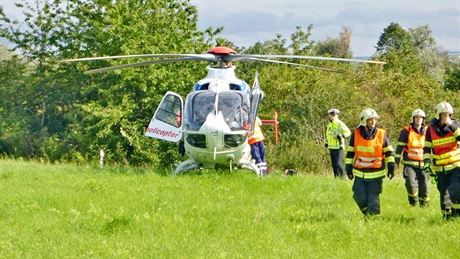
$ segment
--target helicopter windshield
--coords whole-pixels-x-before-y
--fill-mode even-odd
[[[249,101],[247,97],[239,91],[229,91],[218,92],[217,107],[218,112],[221,112],[227,125],[229,126],[231,130],[243,130],[248,124]],[[191,93],[187,99],[186,108],[186,130],[199,130],[206,120],[209,113],[214,112],[214,109],[216,101],[216,92],[204,90],[206,91],[199,91]]]
[[[186,124],[186,128],[190,130],[194,130],[198,131],[205,121],[209,113],[214,111],[214,106],[216,97],[216,93],[211,91],[201,91],[190,94],[189,98],[187,98],[186,119],[187,123]]]
[[[249,126],[248,122],[248,118],[249,106],[248,102],[242,93],[237,91],[225,91],[219,93],[218,104],[218,111],[222,112],[225,121],[231,130],[240,130],[244,129]]]

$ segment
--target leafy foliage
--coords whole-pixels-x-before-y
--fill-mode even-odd
[[[288,40],[279,35],[244,49],[219,36],[224,27],[209,28],[202,32],[197,29],[198,10],[186,0],[163,1],[159,0],[140,1],[70,0],[64,4],[59,0],[38,0],[33,4],[25,0],[17,5],[24,11],[24,21],[10,20],[0,8],[0,36],[11,42],[19,56],[1,49],[0,55],[1,96],[0,152],[8,155],[45,159],[51,161],[72,161],[84,163],[97,161],[100,148],[106,151],[106,158],[110,163],[167,165],[179,161],[177,146],[143,137],[144,130],[163,94],[169,90],[185,95],[190,91],[193,83],[205,76],[204,63],[179,63],[122,70],[106,74],[86,75],[81,71],[112,65],[120,65],[137,60],[115,60],[73,64],[61,63],[56,61],[69,58],[147,53],[203,53],[215,43],[233,47],[246,54],[286,54],[307,55],[318,54],[350,58],[351,29],[344,27],[338,37],[316,42],[312,41],[313,26],[297,27]],[[272,168],[295,168],[321,174],[328,163],[328,155],[323,146],[327,110],[332,107],[342,110],[342,118],[351,128],[358,124],[358,113],[366,107],[373,107],[382,116],[381,125],[389,130],[391,138],[395,139],[401,126],[408,122],[411,110],[420,107],[430,113],[437,102],[444,100],[460,105],[459,97],[448,89],[458,90],[458,68],[451,67],[437,49],[429,27],[424,26],[406,31],[398,23],[391,23],[383,32],[377,44],[376,57],[387,62],[386,66],[355,65],[317,61],[291,61],[339,70],[344,73],[329,73],[281,65],[250,63],[237,63],[239,77],[251,83],[255,72],[259,70],[261,85],[266,94],[260,113],[261,118],[272,117],[274,110],[279,112],[282,144],[275,146],[272,142],[273,129],[266,128],[269,163]],[[443,87],[439,77],[445,69],[449,72]]]
[[[352,53],[350,49],[351,37],[352,32],[350,28],[344,26],[338,38],[329,38],[323,41],[319,41],[315,46],[315,54],[323,56],[330,56],[344,58],[352,58]]]

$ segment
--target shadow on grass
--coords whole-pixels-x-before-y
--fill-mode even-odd
[[[336,221],[337,219],[337,215],[333,213],[314,214],[312,215],[299,213],[296,213],[292,214],[287,217],[287,221],[294,223],[300,224],[301,223],[323,223],[327,222]]]
[[[6,173],[1,173],[0,176],[0,180],[4,180],[9,179],[13,177],[15,173],[13,172],[4,172]]]
[[[120,217],[115,217],[104,224],[102,229],[102,233],[106,235],[109,235],[127,228],[131,225],[131,219],[122,216]]]
[[[401,215],[395,215],[391,216],[385,215],[375,215],[371,216],[363,216],[363,220],[367,222],[381,221],[393,223],[402,224],[408,224],[412,223],[416,221],[416,218],[411,216]]]

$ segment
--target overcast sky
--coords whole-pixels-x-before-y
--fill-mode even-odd
[[[355,56],[368,56],[373,54],[379,37],[385,28],[392,22],[396,22],[406,29],[428,24],[432,30],[438,45],[446,50],[455,51],[460,51],[460,0],[374,0],[282,0],[271,0],[267,1],[257,0],[191,0],[192,4],[197,6],[199,11],[199,25],[202,30],[210,26],[215,27],[224,26],[223,36],[239,46],[249,46],[258,41],[262,41],[274,38],[276,33],[281,33],[286,40],[295,31],[296,25],[304,28],[313,23],[312,40],[323,40],[329,37],[337,37],[343,26],[351,27],[352,31],[352,51]]]
[[[352,51],[355,56],[368,56],[373,54],[379,37],[385,28],[392,22],[397,22],[406,29],[428,24],[431,28],[439,46],[449,51],[460,51],[460,0],[360,0],[265,0],[190,0],[191,4],[196,5],[199,11],[199,27],[203,30],[210,26],[215,27],[224,26],[224,31],[222,35],[239,46],[249,46],[258,41],[262,41],[274,38],[276,33],[282,34],[284,38],[288,39],[298,25],[305,28],[310,24],[314,26],[312,36],[313,40],[323,40],[329,37],[337,37],[343,26],[351,27],[352,31]],[[0,0],[0,4],[4,7],[7,14],[17,15],[13,3],[18,0]],[[5,43],[1,39],[0,43]]]

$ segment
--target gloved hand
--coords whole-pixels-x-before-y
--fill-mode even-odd
[[[346,164],[346,171],[347,177],[351,180],[353,180],[354,176],[352,170],[352,165],[350,164]]]
[[[424,162],[424,166],[423,169],[425,173],[433,176],[434,174],[435,176],[435,173],[432,167],[432,165],[431,160],[426,159]]]
[[[341,140],[342,142],[343,136],[342,134],[338,134],[336,137],[338,141],[339,139],[339,143]]]
[[[328,143],[326,143],[324,144],[325,148],[328,148]]]
[[[388,166],[387,171],[387,176],[390,180],[391,179],[394,177],[395,165],[394,163],[388,163],[387,168]]]

